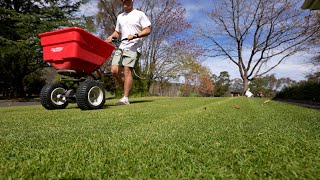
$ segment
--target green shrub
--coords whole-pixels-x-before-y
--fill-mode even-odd
[[[275,98],[284,99],[303,100],[307,100],[311,101],[320,102],[320,81],[308,80],[310,81],[305,81],[291,87],[287,87],[283,88],[280,92],[277,93]]]
[[[198,93],[191,93],[190,92],[189,97],[200,97],[202,96]]]
[[[45,85],[45,79],[43,77],[43,73],[40,71],[36,71],[26,76],[24,80],[24,86],[26,94],[30,97],[33,95],[39,95],[40,92],[42,87]]]

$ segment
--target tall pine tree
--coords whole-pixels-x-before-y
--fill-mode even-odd
[[[42,49],[40,45],[40,39],[38,38],[38,34],[56,29],[67,26],[74,26],[82,21],[79,19],[75,18],[75,14],[79,9],[81,4],[87,3],[87,0],[0,0],[0,83],[3,89],[7,90],[11,88],[10,96],[17,97],[24,97],[25,95],[23,81],[26,76],[40,68],[45,66],[45,64],[42,60]]]

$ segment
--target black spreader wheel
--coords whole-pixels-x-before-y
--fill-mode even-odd
[[[83,82],[78,86],[76,94],[76,101],[77,103],[79,108],[83,110],[86,110],[101,109],[105,102],[105,93],[104,89],[100,83],[96,81],[91,80],[87,80]]]
[[[63,109],[67,107],[68,103],[66,98],[65,95],[67,89],[65,85],[56,83],[57,84],[48,84],[44,86],[41,90],[40,95],[40,100],[43,107],[49,110],[59,109]]]

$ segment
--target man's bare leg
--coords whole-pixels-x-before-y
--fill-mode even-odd
[[[124,95],[125,97],[129,97],[130,90],[132,89],[133,84],[132,69],[131,67],[124,67]]]
[[[132,68],[128,67],[124,67],[115,65],[112,65],[111,70],[118,83],[121,85],[123,85],[124,91],[124,97],[116,104],[118,105],[129,104],[128,98],[133,85]],[[120,103],[122,102],[127,102],[125,103]],[[122,73],[123,70],[123,75]]]
[[[112,65],[111,70],[111,71],[113,75],[116,79],[119,84],[123,85],[124,81],[124,77],[121,73],[123,69],[123,67],[121,66],[116,65]]]

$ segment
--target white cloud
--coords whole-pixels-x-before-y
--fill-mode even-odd
[[[296,55],[298,56],[294,56],[288,59],[283,63],[276,67],[271,73],[273,72],[279,77],[290,77],[291,79],[298,80],[304,80],[306,75],[310,74],[315,67],[313,64],[309,63],[307,63],[305,59],[301,60],[299,59],[303,56]]]
[[[294,80],[304,80],[306,75],[312,72],[312,70],[316,67],[312,64],[307,62],[310,58],[312,56],[308,55],[305,55],[301,53],[300,53],[288,58],[274,69],[267,74],[275,74],[277,78],[288,77]],[[240,78],[238,67],[233,63],[230,60],[217,57],[215,58],[209,58],[205,61],[205,65],[209,67],[212,71],[213,74],[219,75],[221,71],[228,71],[232,79],[236,78]],[[277,62],[278,58],[276,58],[270,62],[270,66],[275,63]],[[267,68],[269,67],[264,67]]]
[[[189,21],[193,21],[193,22],[201,20],[206,16],[206,12],[208,7],[208,1],[210,0],[196,0],[198,1],[190,0],[181,0],[179,1],[186,10],[186,17]]]

